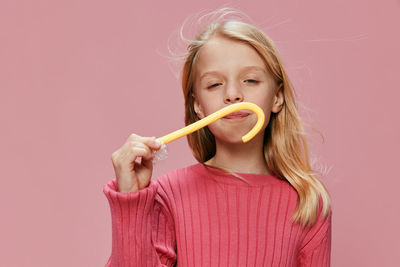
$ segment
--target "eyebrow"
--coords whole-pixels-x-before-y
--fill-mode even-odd
[[[260,71],[264,73],[265,74],[267,74],[265,68],[263,68],[259,66],[248,66],[241,68],[240,72],[242,72],[252,70]],[[208,71],[204,73],[199,77],[200,81],[206,76],[215,74],[219,74],[219,71]]]

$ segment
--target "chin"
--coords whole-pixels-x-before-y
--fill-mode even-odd
[[[216,141],[218,140],[220,142],[232,144],[243,144],[242,135],[236,135],[238,134],[232,135],[228,135],[230,136],[224,135],[216,135],[214,134]]]
[[[228,125],[224,125],[220,124],[222,125],[210,125],[209,128],[210,130],[213,134],[217,142],[218,139],[220,142],[234,144],[244,144],[242,138],[245,135],[252,129],[252,125],[248,125],[245,127],[241,126],[241,127],[232,126]]]

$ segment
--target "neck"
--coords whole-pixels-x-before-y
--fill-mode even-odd
[[[263,135],[258,135],[250,141],[246,143],[233,144],[231,143],[226,143],[216,139],[216,155],[204,164],[208,165],[223,168],[239,173],[269,174],[271,174],[267,167],[265,160],[263,148]]]

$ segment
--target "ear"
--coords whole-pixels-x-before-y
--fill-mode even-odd
[[[278,91],[274,97],[274,100],[271,111],[275,113],[277,113],[282,109],[284,100],[283,92],[282,86],[283,88],[283,84],[281,83],[278,88]]]
[[[192,96],[194,99],[194,110],[198,117],[201,119],[205,117],[204,114],[204,113],[201,106],[198,102],[196,97],[193,93]]]

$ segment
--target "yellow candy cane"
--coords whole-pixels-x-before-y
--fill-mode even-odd
[[[247,102],[243,102],[230,105],[217,111],[202,119],[183,128],[166,135],[157,139],[159,141],[166,144],[186,135],[190,134],[204,127],[225,116],[236,111],[241,110],[248,110],[252,111],[257,115],[258,119],[257,123],[255,125],[247,134],[242,137],[243,143],[247,142],[253,138],[261,129],[265,120],[265,116],[263,110],[255,104]]]

